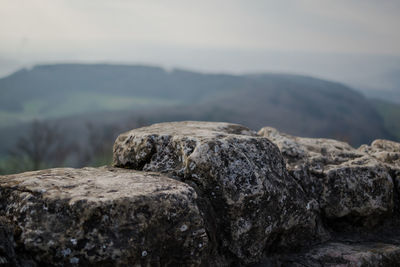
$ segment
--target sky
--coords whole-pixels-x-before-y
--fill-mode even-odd
[[[183,0],[0,0],[0,77],[20,67],[45,62],[112,62],[137,63],[186,68],[205,71],[234,72],[258,72],[271,71],[303,73],[346,81],[362,87],[362,81],[375,73],[376,79],[364,84],[374,87],[382,85],[372,83],[393,72],[400,71],[400,0],[373,1],[369,0],[251,0],[205,0],[199,1]],[[364,74],[353,71],[361,67]]]

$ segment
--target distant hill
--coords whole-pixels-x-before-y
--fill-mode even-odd
[[[3,124],[14,124],[21,121],[26,121],[35,118],[52,118],[78,114],[88,112],[110,110],[137,109],[152,107],[169,106],[179,104],[190,104],[202,102],[225,93],[248,88],[249,83],[244,77],[229,75],[219,75],[203,74],[179,70],[169,72],[157,67],[139,66],[105,65],[60,64],[58,65],[40,65],[28,70],[24,69],[0,80],[0,118]]]
[[[384,126],[395,139],[400,140],[400,104],[381,100],[379,99],[371,99],[370,101],[377,111],[380,114],[384,121]]]
[[[22,129],[33,119],[50,119],[65,122],[74,122],[70,125],[83,124],[87,121],[94,121],[98,124],[107,123],[123,124],[128,118],[142,118],[149,122],[192,119],[197,120],[225,121],[241,123],[256,130],[263,126],[270,125],[290,134],[314,137],[331,137],[348,141],[354,145],[365,143],[377,138],[395,139],[395,136],[388,131],[382,113],[378,113],[375,106],[361,94],[341,84],[304,76],[278,74],[250,75],[207,74],[180,70],[167,71],[157,67],[97,64],[59,64],[55,65],[39,65],[29,69],[24,69],[0,80],[0,153],[12,143],[12,139],[23,133]]]

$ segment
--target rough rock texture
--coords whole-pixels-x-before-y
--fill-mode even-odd
[[[12,228],[12,224],[5,218],[4,217],[0,217],[0,266],[5,265],[17,265],[17,258],[14,249],[14,237]]]
[[[384,164],[389,171],[394,180],[394,181],[397,186],[397,191],[400,192],[400,186],[399,188],[400,180],[400,143],[395,142],[387,140],[378,139],[372,142],[370,146],[366,145],[362,145],[358,150],[368,154],[380,162]]]
[[[91,168],[77,169],[61,168],[0,177],[0,215],[9,220],[10,224],[1,223],[5,220],[0,220],[0,263],[7,263],[13,265],[26,265],[26,262],[14,262],[23,258],[36,262],[37,266],[47,265],[89,265],[130,266],[134,263],[145,266],[158,266],[198,265],[203,261],[208,249],[208,240],[201,216],[195,202],[197,196],[193,189],[185,184],[154,173],[147,173],[111,168]],[[15,249],[21,250],[19,256],[14,258]]]
[[[302,138],[283,134],[272,128],[263,128],[258,135],[243,126],[225,123],[181,122],[155,125],[133,130],[118,136],[114,148],[114,167],[74,169],[66,168],[54,169],[4,176],[0,176],[0,266],[249,266],[348,266],[400,266],[400,144],[385,140],[376,140],[370,145],[364,145],[357,149],[337,140]]]
[[[236,262],[248,263],[257,261],[265,251],[296,247],[301,244],[313,242],[324,234],[319,227],[315,201],[307,197],[300,186],[286,171],[283,160],[277,147],[266,138],[260,137],[243,126],[225,123],[191,122],[156,124],[119,135],[114,146],[114,166],[166,173],[170,176],[192,185],[200,196],[199,205],[205,215],[207,229],[211,239],[216,241],[216,255],[228,255]]]
[[[257,265],[257,267],[305,267],[322,267],[332,266],[348,267],[346,266],[357,267],[400,266],[400,245],[396,244],[365,242],[360,243],[342,242],[331,242],[317,246],[307,252],[303,253],[288,255],[272,258],[267,262]]]
[[[393,199],[393,181],[384,163],[366,153],[361,150],[356,150],[346,143],[328,139],[306,138],[296,137],[281,133],[274,128],[266,127],[259,131],[260,135],[268,138],[279,147],[286,161],[288,170],[299,182],[305,191],[318,200],[324,216],[329,219],[345,219],[368,226],[374,225],[379,222],[383,215],[388,217],[392,212],[394,204]]]

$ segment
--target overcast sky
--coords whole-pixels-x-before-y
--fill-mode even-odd
[[[0,0],[0,63],[3,64],[0,74],[15,65],[40,62],[67,61],[90,61],[135,62],[187,67],[194,69],[231,71],[280,70],[296,71],[299,67],[293,68],[290,63],[278,69],[270,64],[257,62],[254,68],[252,61],[262,55],[275,56],[276,62],[281,61],[275,55],[281,55],[287,59],[294,55],[336,55],[357,54],[359,58],[385,54],[387,58],[400,55],[400,0],[373,1],[369,0],[233,0],[100,0]],[[220,61],[227,62],[224,66]],[[215,59],[224,54],[219,60]]]

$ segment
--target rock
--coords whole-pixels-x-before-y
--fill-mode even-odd
[[[27,251],[39,266],[48,265],[57,266],[72,265],[129,266],[133,264],[147,266],[155,266],[199,265],[206,262],[208,250],[208,239],[200,213],[196,204],[197,195],[190,186],[159,174],[112,168],[88,168],[80,169],[60,168],[0,177],[0,215],[11,222],[6,230],[0,223],[0,261],[11,260],[3,256],[5,254],[14,259],[13,237],[19,251]],[[21,234],[11,236],[9,227],[16,227]]]
[[[315,247],[304,253],[298,254],[286,255],[272,259],[256,266],[259,267],[267,267],[271,266],[280,267],[298,267],[303,266],[314,267],[337,266],[352,266],[356,267],[385,266],[398,266],[400,259],[400,245],[387,243],[375,242],[351,243],[353,242],[331,242]]]
[[[217,247],[212,249],[218,254],[237,262],[248,263],[257,262],[265,251],[292,248],[298,248],[301,244],[314,242],[326,233],[319,228],[318,217],[315,211],[315,201],[307,197],[295,179],[288,174],[282,157],[277,147],[266,138],[260,137],[245,127],[235,124],[203,122],[178,122],[176,123],[162,123],[130,131],[119,136],[114,145],[114,166],[139,170],[162,172],[195,188],[199,196],[198,203],[203,213],[210,238]],[[223,260],[219,263],[227,264]]]
[[[373,141],[371,145],[372,146],[362,145],[361,148],[367,148],[367,150],[366,151],[370,153],[385,152],[400,153],[400,143],[388,140],[376,139],[378,140]]]
[[[385,165],[395,176],[399,177],[400,171],[400,143],[395,142],[387,140],[378,139],[372,142],[371,146],[366,145],[362,145],[358,150],[362,152],[366,153],[373,157],[377,160]]]
[[[14,249],[14,236],[12,228],[11,230],[11,225],[7,219],[3,217],[0,217],[0,266],[14,266],[18,265],[17,260],[17,258]]]
[[[344,219],[358,222],[366,226],[376,225],[382,217],[391,215],[393,208],[393,181],[384,164],[375,158],[360,150],[356,150],[346,143],[334,140],[326,139],[296,137],[281,133],[274,128],[266,127],[258,131],[260,135],[268,138],[278,146],[286,161],[286,165],[289,171],[302,186],[305,191],[317,200],[324,215],[329,220]]]
[[[356,150],[346,143],[334,140],[295,137],[281,133],[272,128],[265,127],[258,134],[240,125],[226,123],[181,122],[158,124],[130,131],[119,136],[114,145],[114,167],[88,168],[79,169],[63,168],[38,171],[0,177],[0,266],[232,266],[332,266],[396,266],[400,260],[400,230],[399,164],[400,144],[385,140],[377,140]]]
[[[400,143],[395,142],[387,140],[378,139],[372,142],[370,146],[368,145],[363,145],[358,148],[359,151],[366,153],[383,164],[386,168],[390,174],[393,180],[395,187],[395,212],[398,213],[398,219],[400,222]]]

